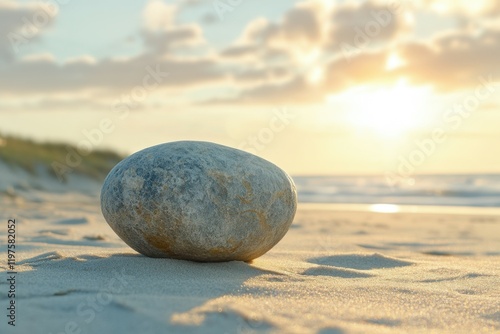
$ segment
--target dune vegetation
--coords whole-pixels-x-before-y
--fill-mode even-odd
[[[76,173],[98,179],[103,179],[107,174],[123,157],[119,154],[110,150],[95,150],[85,155],[79,155],[79,160],[69,166],[67,162],[67,158],[69,153],[77,154],[78,150],[75,146],[64,143],[38,142],[33,140],[17,137],[0,135],[0,161],[2,161],[10,166],[22,168],[32,174],[36,174],[41,168],[45,168],[51,176],[58,177],[54,164],[65,167],[66,172]],[[63,178],[65,178],[67,173],[64,173]]]

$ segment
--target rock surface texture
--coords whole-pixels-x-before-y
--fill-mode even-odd
[[[147,256],[172,258],[199,261],[227,261],[236,260],[249,261],[263,255],[281,240],[288,230],[293,220],[297,205],[297,197],[294,183],[284,171],[268,161],[243,151],[208,142],[182,141],[163,144],[148,148],[134,154],[117,164],[105,179],[101,194],[101,204],[103,215],[110,226],[130,247]]]

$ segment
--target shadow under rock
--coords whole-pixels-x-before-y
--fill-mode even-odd
[[[230,330],[247,326],[249,322],[246,316],[230,310],[225,314],[216,315],[217,321],[213,321],[213,315],[207,314],[208,321],[196,324],[190,323],[172,324],[172,315],[187,312],[212,300],[225,295],[240,295],[243,283],[249,279],[262,275],[273,275],[244,262],[202,263],[162,258],[151,258],[138,254],[116,254],[106,257],[99,257],[87,254],[67,256],[58,252],[51,252],[23,260],[21,264],[32,266],[33,270],[22,271],[23,290],[18,299],[30,300],[24,311],[27,317],[43,314],[51,319],[49,331],[60,332],[69,321],[75,321],[83,331],[94,332],[120,333],[120,329],[126,332],[136,329],[143,333],[154,333],[167,326],[175,332],[181,332],[185,329],[195,333],[204,333],[209,328]],[[99,310],[91,322],[78,311],[79,305],[91,299],[99,301],[99,295],[108,294],[111,301],[99,306]],[[272,325],[262,321],[257,326],[265,331],[272,329]],[[37,330],[28,322],[23,322],[24,330]],[[118,323],[110,324],[109,318],[124,319]]]

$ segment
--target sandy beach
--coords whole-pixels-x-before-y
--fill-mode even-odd
[[[268,253],[252,262],[200,263],[177,260],[149,258],[136,253],[121,241],[108,226],[100,213],[97,196],[70,194],[50,194],[41,193],[28,200],[3,196],[1,204],[2,220],[16,219],[16,327],[9,326],[4,315],[0,327],[2,333],[319,333],[488,333],[500,331],[500,217],[494,210],[474,211],[434,208],[403,207],[400,213],[372,212],[365,206],[317,205],[301,204],[291,229],[282,241]],[[1,304],[5,314],[8,307],[6,261],[2,260]],[[4,227],[0,232],[4,252],[7,231]]]
[[[263,1],[224,0],[70,1],[0,0],[0,334],[233,334],[256,333],[305,334],[390,333],[500,333],[500,1],[305,0]]]

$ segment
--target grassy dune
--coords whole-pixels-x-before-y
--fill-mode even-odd
[[[114,165],[124,158],[115,152],[108,150],[95,150],[86,155],[78,155],[82,158],[80,163],[69,166],[67,162],[67,157],[69,152],[78,152],[75,146],[70,145],[63,143],[54,143],[38,142],[31,140],[17,137],[0,135],[0,160],[11,166],[22,168],[30,173],[35,174],[37,169],[41,167],[46,168],[50,175],[57,177],[56,171],[53,164],[67,168],[67,173],[61,175],[64,179],[69,172],[88,176],[99,180],[104,178]]]

